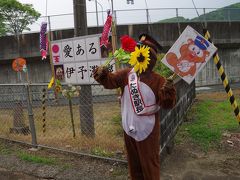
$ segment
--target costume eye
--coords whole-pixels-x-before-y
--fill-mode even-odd
[[[196,47],[193,45],[191,45],[188,47],[189,51],[195,51]]]
[[[203,57],[203,51],[199,50],[198,51],[197,53],[196,53],[198,57]]]

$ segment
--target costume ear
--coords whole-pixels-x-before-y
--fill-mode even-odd
[[[187,42],[188,44],[192,44],[194,41],[192,39],[188,39]]]
[[[209,51],[205,51],[205,55],[207,58],[210,54],[210,52]]]

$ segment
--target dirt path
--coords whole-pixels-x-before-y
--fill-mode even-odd
[[[38,179],[38,178],[31,176],[21,173],[15,173],[11,171],[6,170],[8,169],[0,168],[0,179],[3,180],[34,180]]]
[[[167,155],[162,164],[161,169],[161,180],[240,180],[240,173],[239,169],[240,165],[240,133],[225,133],[223,137],[221,144],[218,149],[212,150],[206,153],[199,149],[199,147],[192,143],[186,142],[182,142],[182,144],[176,144],[171,155]],[[210,99],[215,101],[219,101],[226,100],[227,98],[226,92],[222,91],[223,92],[209,92],[198,94],[196,98],[197,100],[201,100]],[[235,97],[240,98],[240,92],[239,88],[234,90]]]
[[[43,157],[56,158],[58,163],[53,165],[47,165],[28,162],[19,159],[15,152],[21,150],[30,153],[28,148],[27,148],[12,144],[6,148],[13,150],[14,148],[14,153],[0,155],[0,180],[42,180],[46,179],[67,180],[128,180],[127,167],[126,165],[108,162],[69,154],[69,155],[51,151],[41,150],[33,153],[36,155]],[[234,149],[226,144],[218,151],[207,152],[207,154],[198,149],[194,144],[177,144],[174,148],[172,154],[165,157],[161,166],[161,180],[240,180],[240,173],[239,169],[240,165],[240,149]]]
[[[24,146],[17,144],[7,142],[0,140],[0,180],[42,180],[44,179],[69,180],[127,180],[127,166],[119,163],[100,160],[98,159],[75,155],[71,154],[61,153],[57,151],[51,150],[43,149],[36,151],[30,151],[29,147]],[[54,159],[54,163],[50,165],[45,163],[39,163],[23,160],[19,156],[20,153],[30,154],[37,157],[42,157],[50,159]]]
[[[176,145],[172,153],[172,154],[167,156],[162,165],[161,171],[162,175],[161,180],[240,180],[240,173],[239,169],[240,165],[240,150],[236,151],[225,148],[219,151],[214,151],[206,153],[200,151],[192,145],[188,145],[184,144],[184,145]]]

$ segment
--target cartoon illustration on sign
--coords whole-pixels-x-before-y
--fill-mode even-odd
[[[165,65],[166,65],[187,82],[190,84],[193,80],[197,74],[203,67],[215,52],[216,52],[217,48],[212,44],[205,39],[198,33],[192,28],[188,25],[187,27],[165,56],[162,61]]]
[[[198,36],[194,39],[196,40],[188,39],[187,43],[182,45],[180,49],[180,54],[182,55],[178,58],[176,54],[171,52],[166,55],[167,63],[174,67],[175,72],[181,76],[187,76],[189,75],[194,76],[194,75],[196,72],[196,64],[199,63],[204,63],[207,56],[209,56],[209,51],[207,51],[207,47],[209,47],[209,46],[208,42],[199,36]]]
[[[63,65],[55,65],[54,68],[55,74],[55,78],[61,81],[64,80],[64,69]]]

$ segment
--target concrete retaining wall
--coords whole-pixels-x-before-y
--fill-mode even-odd
[[[51,71],[49,59],[42,61],[40,57],[39,46],[39,33],[33,33],[29,34],[25,34],[20,37],[20,46],[19,51],[16,39],[12,36],[0,37],[0,65],[1,69],[0,74],[0,84],[5,83],[10,83],[27,82],[24,73],[21,77],[21,81],[17,75],[18,74],[11,69],[11,64],[14,59],[20,56],[26,58],[29,71],[29,78],[32,83],[45,83],[49,81],[51,77]],[[219,54],[227,75],[229,76],[230,81],[236,82],[240,81],[240,29],[240,22],[209,22],[207,26],[213,41],[218,48]],[[201,33],[202,29],[201,23],[197,22],[193,23],[158,23],[149,25],[145,24],[133,25],[122,25],[117,27],[118,40],[123,34],[128,34],[138,40],[138,35],[144,32],[149,32],[164,46],[164,51],[165,53],[178,38],[180,31],[181,33],[188,24]],[[209,84],[216,84],[221,83],[212,59],[196,78],[196,85],[201,86]],[[68,38],[74,37],[74,32],[72,28],[67,30],[59,30],[51,33],[53,40]],[[101,29],[89,28],[88,30],[89,34],[94,34],[101,33]]]

